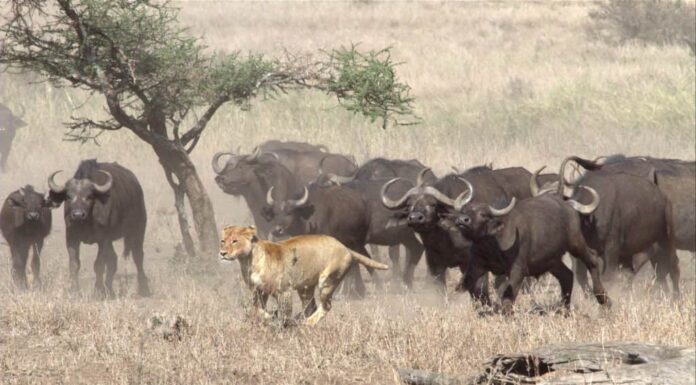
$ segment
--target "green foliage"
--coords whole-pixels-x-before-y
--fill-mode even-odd
[[[127,127],[150,143],[156,141],[152,134],[174,141],[192,150],[210,118],[223,103],[231,102],[249,109],[251,100],[258,95],[270,95],[301,88],[319,89],[337,97],[341,105],[372,120],[381,119],[384,127],[390,122],[401,124],[396,118],[413,115],[413,98],[408,96],[409,86],[398,81],[388,49],[362,53],[355,48],[335,50],[318,61],[280,60],[253,54],[229,53],[208,53],[204,44],[177,23],[178,10],[167,2],[157,3],[146,0],[12,0],[12,19],[0,28],[0,35],[4,43],[0,51],[0,63],[17,70],[39,72],[57,85],[68,84],[103,94],[113,119],[98,122],[88,119],[78,119],[68,125],[73,136],[81,140],[94,137],[92,130],[113,130]],[[184,133],[179,132],[181,123],[196,109],[202,109],[203,115]]]
[[[589,13],[591,21],[588,27],[588,31],[592,37],[614,44],[619,44],[629,41],[639,41],[644,43],[660,45],[685,43],[693,45],[696,40],[696,9],[693,3],[687,3],[681,0],[608,0],[597,4],[596,8]]]
[[[411,115],[413,98],[409,96],[410,88],[407,84],[399,82],[394,71],[396,63],[392,62],[389,48],[378,51],[372,51],[365,53],[358,52],[355,45],[348,48],[342,48],[332,51],[329,55],[329,64],[332,70],[326,86],[327,91],[336,94],[341,104],[349,111],[362,114],[367,117],[373,122],[377,119],[381,119],[385,129],[391,115]],[[400,123],[394,119],[394,124],[415,124],[413,123]]]

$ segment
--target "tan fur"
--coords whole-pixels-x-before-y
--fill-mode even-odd
[[[298,290],[304,310],[314,307],[314,289],[319,288],[319,307],[307,320],[307,324],[314,325],[331,309],[331,297],[345,275],[354,262],[377,269],[387,270],[388,266],[350,250],[333,237],[322,235],[302,235],[279,242],[257,240],[255,227],[228,226],[223,229],[219,255],[223,260],[248,259],[249,269],[248,279],[250,284],[257,293],[259,299],[254,301],[258,311],[266,317],[271,317],[265,310],[265,303],[269,295],[283,298],[287,301],[291,301],[290,289]],[[284,312],[292,311],[291,302]]]

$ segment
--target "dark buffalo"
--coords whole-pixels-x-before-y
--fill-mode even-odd
[[[9,108],[2,104],[0,104],[0,170],[5,171],[11,148],[17,129],[24,127],[26,124],[22,119],[24,113],[24,109],[20,112],[19,116],[15,116]]]
[[[696,251],[696,204],[696,161],[684,161],[673,159],[663,159],[648,157],[626,157],[622,155],[616,155],[603,158],[602,162],[591,162],[581,159],[582,167],[591,170],[600,168],[605,171],[620,173],[625,173],[646,178],[653,169],[660,182],[658,186],[671,202],[673,207],[675,235],[675,247],[681,250]]]
[[[595,189],[602,199],[596,211],[583,220],[583,231],[590,247],[599,253],[604,263],[604,273],[611,277],[622,267],[634,267],[634,256],[647,250],[656,245],[655,258],[659,258],[657,273],[659,281],[663,282],[666,275],[670,275],[675,296],[679,296],[679,269],[675,246],[674,216],[671,202],[660,189],[660,178],[653,168],[649,175],[638,176],[623,172],[615,172],[596,167],[594,162],[573,156],[565,159],[561,167],[558,193],[567,198],[572,198],[582,201],[588,199],[586,192],[575,187],[580,184]],[[583,167],[590,167],[589,171],[572,183],[564,178],[565,165],[572,161]],[[577,277],[582,287],[587,287],[585,270],[579,269]]]
[[[288,149],[298,151],[308,151],[306,152],[317,151],[327,153],[329,152],[328,148],[324,145],[316,145],[309,143],[304,142],[288,141],[273,140],[269,140],[258,146],[258,147],[261,152],[272,152],[278,150],[283,150]]]
[[[461,175],[450,174],[429,185],[421,184],[410,190],[399,199],[394,201],[385,195],[390,185],[398,180],[398,177],[383,186],[382,203],[394,213],[394,224],[399,225],[407,225],[415,230],[420,236],[425,248],[426,261],[429,271],[440,285],[441,291],[445,291],[445,273],[447,268],[459,268],[465,275],[470,255],[470,242],[454,229],[454,224],[447,216],[453,204],[453,199],[469,187],[459,177],[466,178],[477,191],[472,203],[482,203],[491,205],[500,200],[509,200],[513,197],[520,199],[531,197],[528,185],[532,174],[523,168],[509,168],[494,170],[484,165],[464,171]],[[484,278],[480,287],[484,290],[474,294],[487,304],[486,281]],[[458,291],[463,289],[463,282],[459,282]],[[547,179],[557,177],[548,175]]]
[[[81,243],[98,244],[98,252],[94,267],[96,275],[95,290],[98,295],[114,296],[112,284],[117,267],[117,257],[112,242],[124,238],[124,257],[131,253],[137,270],[138,293],[143,296],[149,295],[148,281],[143,268],[143,245],[147,219],[143,192],[139,181],[131,171],[116,163],[99,163],[95,160],[86,160],[81,162],[74,176],[63,185],[58,185],[54,180],[55,175],[61,171],[53,172],[48,179],[50,190],[50,198],[57,206],[64,202],[64,215],[66,227],[66,240],[70,263],[71,286],[73,290],[79,290],[78,275],[80,266],[79,251]],[[104,272],[107,276],[104,282]]]
[[[33,248],[32,269],[35,286],[40,286],[40,254],[43,247],[44,238],[50,233],[52,221],[50,209],[51,203],[45,200],[44,195],[36,192],[30,184],[11,193],[6,199],[0,213],[0,230],[10,246],[12,261],[12,275],[15,285],[21,288],[27,288],[26,266],[29,254],[29,249]]]
[[[268,237],[270,228],[267,220],[261,215],[269,185],[262,184],[259,178],[257,170],[267,164],[277,161],[288,171],[289,180],[284,179],[274,183],[279,185],[278,189],[282,188],[280,184],[291,183],[296,183],[304,185],[316,179],[319,174],[319,164],[326,156],[330,158],[326,166],[333,172],[353,172],[356,167],[352,160],[342,155],[326,153],[318,150],[310,151],[299,151],[291,148],[285,149],[275,149],[271,152],[267,152],[262,144],[252,155],[236,155],[232,153],[216,153],[212,160],[212,167],[216,174],[215,180],[218,185],[225,193],[244,198],[251,213],[260,236],[264,238]],[[220,161],[223,156],[230,156],[225,165],[221,165]]]
[[[590,188],[586,188],[593,196],[592,204],[584,205],[574,200],[564,201],[558,196],[548,193],[518,201],[513,197],[507,207],[499,209],[484,203],[469,203],[477,191],[465,180],[463,181],[471,186],[455,200],[453,217],[456,225],[467,239],[472,241],[471,256],[464,282],[465,287],[471,294],[480,291],[480,278],[490,271],[497,275],[505,275],[509,280],[500,288],[503,313],[509,315],[525,276],[537,277],[549,271],[558,280],[561,287],[563,305],[569,310],[573,283],[573,272],[561,262],[566,251],[582,262],[591,270],[595,295],[599,303],[608,305],[608,298],[600,280],[599,267],[600,261],[596,254],[587,245],[582,233],[579,212],[584,215],[590,215],[599,205],[599,196]]]
[[[369,202],[364,197],[363,193],[357,189],[340,186],[321,186],[311,183],[308,187],[304,187],[300,197],[276,195],[275,187],[269,190],[267,196],[268,207],[264,208],[264,214],[271,220],[274,236],[291,236],[303,234],[323,234],[332,236],[351,249],[366,256],[370,256],[365,247],[368,242],[372,215]],[[365,288],[357,268],[352,268],[351,272],[355,285],[353,294],[362,297],[365,293]],[[381,286],[381,282],[373,270],[368,268],[379,290]]]
[[[331,184],[340,185],[361,190],[364,198],[370,203],[372,216],[369,237],[373,255],[377,254],[374,245],[384,245],[389,246],[389,256],[392,262],[392,281],[402,274],[399,259],[399,244],[404,245],[406,252],[406,265],[403,272],[403,279],[408,289],[412,287],[413,274],[422,254],[423,248],[414,235],[412,230],[403,226],[386,228],[382,225],[389,223],[391,212],[381,205],[380,188],[384,183],[386,178],[399,177],[414,184],[432,183],[437,179],[434,173],[417,160],[402,160],[379,158],[375,158],[364,163],[352,176],[342,176],[331,173],[322,172],[316,183],[325,186]],[[380,183],[370,183],[376,180]],[[408,184],[403,184],[399,187],[404,187]],[[401,193],[397,191],[393,193]]]

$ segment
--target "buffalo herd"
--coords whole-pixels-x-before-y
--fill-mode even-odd
[[[492,165],[478,166],[439,177],[420,161],[374,158],[359,166],[352,156],[331,152],[326,146],[273,140],[258,145],[251,153],[219,152],[211,158],[216,183],[225,193],[245,199],[261,238],[277,238],[306,234],[324,234],[332,236],[354,251],[369,256],[376,246],[388,246],[393,269],[391,286],[412,288],[415,268],[424,252],[429,274],[444,295],[447,268],[458,268],[463,275],[455,290],[468,291],[474,300],[489,306],[488,272],[492,273],[504,314],[509,314],[526,277],[538,277],[548,272],[560,282],[562,305],[569,308],[574,279],[602,305],[611,304],[602,282],[622,271],[634,274],[649,261],[654,269],[657,281],[666,291],[668,275],[674,296],[679,296],[679,262],[675,250],[696,251],[696,162],[616,155],[589,160],[570,155],[561,163],[557,174],[516,167],[494,169]],[[71,286],[78,290],[79,252],[82,243],[99,245],[95,265],[95,291],[99,296],[114,297],[112,284],[118,262],[112,241],[124,239],[124,255],[131,254],[137,270],[139,295],[148,295],[150,290],[143,266],[143,248],[147,217],[142,187],[134,174],[119,164],[84,160],[71,178],[62,184],[55,182],[56,171],[48,177],[49,193],[41,194],[28,185],[9,194],[0,213],[0,228],[11,249],[13,282],[20,288],[27,287],[26,266],[31,248],[34,283],[39,285],[39,254],[51,227],[51,209],[63,204]],[[356,265],[344,289],[348,295],[363,297],[367,291]],[[566,252],[573,257],[574,272],[561,261]],[[369,271],[379,292],[383,283],[374,271]],[[13,115],[16,128],[24,123]],[[406,253],[401,261],[401,247]]]

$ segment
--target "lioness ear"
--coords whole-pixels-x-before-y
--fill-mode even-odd
[[[255,235],[253,235],[251,239],[252,244],[253,243],[256,243],[258,241],[258,237]]]

